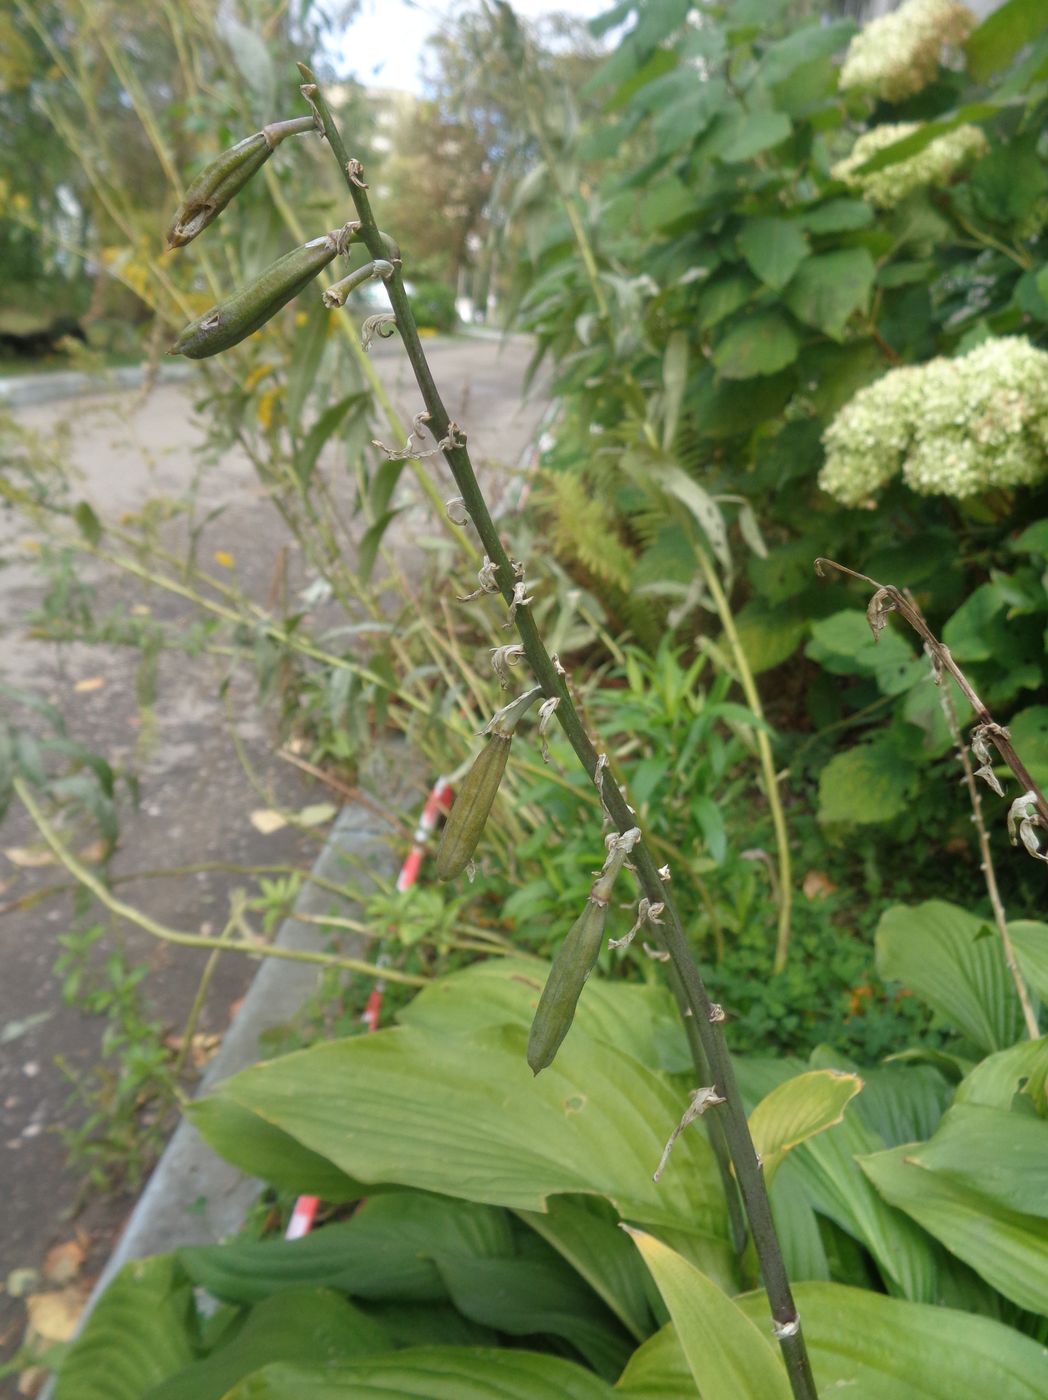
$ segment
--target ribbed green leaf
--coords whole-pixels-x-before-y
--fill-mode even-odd
[[[54,1400],[140,1400],[149,1390],[193,1361],[196,1355],[192,1327],[192,1292],[190,1283],[172,1255],[130,1262],[123,1267],[93,1309],[89,1323],[61,1362]]]
[[[916,1301],[932,1301],[939,1296],[938,1268],[931,1244],[903,1213],[892,1208],[877,1194],[856,1163],[856,1156],[880,1151],[884,1142],[861,1120],[861,1095],[847,1110],[841,1123],[798,1148],[790,1157],[790,1168],[801,1178],[811,1205],[870,1251],[890,1289]]]
[[[1048,1192],[1044,1173],[1048,1164],[1048,1122],[1031,1111],[1026,1113],[972,1104],[958,1104],[950,1109],[929,1141],[908,1146],[906,1161],[980,1194],[1005,1210],[1020,1212],[1048,1219]]]
[[[327,1365],[392,1349],[383,1329],[338,1295],[322,1288],[300,1288],[270,1297],[253,1308],[230,1341],[143,1394],[143,1400],[221,1400],[238,1381],[269,1364],[280,1361]]]
[[[620,1228],[614,1212],[601,1201],[586,1197],[572,1198],[558,1197],[550,1201],[547,1213],[519,1212],[520,1217],[558,1252],[594,1290],[639,1342],[650,1332],[651,1316],[645,1290],[644,1271],[634,1250]]]
[[[1044,1400],[1045,1351],[1038,1343],[997,1321],[948,1308],[901,1301],[872,1292],[829,1283],[799,1283],[794,1291],[820,1397],[846,1395],[857,1400],[959,1400],[987,1396],[997,1400]],[[678,1400],[689,1392],[690,1373],[672,1324],[668,1324],[635,1352],[616,1389],[622,1400]],[[762,1292],[737,1298],[738,1308],[760,1328],[766,1345],[773,1345],[770,1330],[764,1327],[768,1304]]]
[[[335,1368],[308,1368],[278,1365],[268,1367],[236,1386],[224,1400],[354,1400],[539,1400],[614,1400],[616,1394],[607,1383],[580,1367],[554,1357],[516,1350],[429,1347],[412,1349]]]
[[[549,965],[537,959],[504,958],[476,963],[451,977],[442,978],[417,994],[398,1014],[398,1022],[443,1035],[470,1034],[485,1027],[508,1024],[529,1028]],[[687,1070],[692,1062],[673,1000],[664,985],[615,982],[591,978],[577,1009],[573,1032],[591,1037],[648,1066],[673,1072]]]
[[[1000,942],[983,920],[943,901],[931,900],[917,906],[895,905],[882,916],[876,934],[877,964],[881,977],[903,983],[955,1028],[987,1052],[1011,1046],[1021,1033],[1022,1023],[1017,994],[1004,962]]]
[[[1048,1220],[998,1206],[986,1196],[922,1166],[914,1156],[914,1147],[901,1147],[860,1159],[861,1167],[885,1199],[908,1214],[941,1243],[1007,1297],[1033,1311],[1048,1312]]]
[[[1021,1092],[1028,1094],[1034,1104],[1043,1103],[1048,1072],[1048,1035],[1035,1041],[1025,1041],[985,1059],[969,1072],[955,1091],[954,1104],[967,1103],[1005,1109],[1012,1107],[1015,1095]]]
[[[423,1193],[396,1190],[370,1197],[345,1224],[331,1224],[298,1241],[257,1241],[237,1239],[218,1245],[179,1250],[178,1259],[194,1283],[207,1289],[214,1297],[233,1303],[251,1303],[294,1285],[308,1283],[335,1288],[366,1301],[446,1302],[451,1294],[437,1267],[442,1260],[500,1258],[514,1254],[515,1248],[509,1217],[497,1208]]]
[[[536,1080],[525,1063],[526,1032],[518,1026],[503,1025],[460,1036],[432,1034],[410,1026],[320,1046],[253,1067],[222,1084],[190,1114],[210,1143],[228,1154],[231,1146],[223,1112],[230,1107],[235,1121],[262,1119],[303,1147],[361,1181],[403,1185],[516,1209],[542,1210],[549,1196],[579,1192],[606,1195],[628,1219],[673,1225],[681,1222],[719,1238],[726,1233],[723,1198],[711,1150],[700,1132],[683,1136],[659,1185],[651,1179],[667,1136],[682,1111],[679,1091],[667,1079],[575,1030],[552,1067]]]

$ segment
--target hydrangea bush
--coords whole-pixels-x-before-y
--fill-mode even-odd
[[[827,457],[819,479],[823,489],[844,505],[861,506],[900,472],[908,487],[924,495],[944,494],[964,499],[991,489],[1033,485],[1048,476],[1048,354],[1021,337],[992,338],[958,358],[938,357],[922,366],[895,369],[856,394],[833,419],[824,436]]]
[[[885,169],[863,173],[861,167],[880,151],[920,130],[918,123],[888,123],[874,127],[857,139],[849,156],[835,165],[830,173],[858,191],[878,208],[889,209],[895,207],[917,190],[924,187],[942,187],[948,184],[958,172],[988,152],[989,144],[983,132],[976,126],[965,124],[933,140],[912,157],[894,163]]]
[[[976,18],[968,8],[956,0],[909,0],[896,11],[870,22],[852,39],[840,76],[841,90],[858,89],[890,102],[898,102],[919,92],[935,79],[941,59],[964,42],[976,25]]]

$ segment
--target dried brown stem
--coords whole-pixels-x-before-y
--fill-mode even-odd
[[[1000,938],[1006,964],[1016,989],[1028,1035],[1032,1039],[1037,1039],[1040,1034],[1037,1015],[1019,967],[1008,930],[1004,909],[997,884],[988,834],[982,815],[980,790],[962,733],[953,698],[948,688],[942,687],[940,691],[940,703],[964,773],[964,780],[972,807],[972,818],[977,833],[980,855],[980,868],[984,876],[996,927]]]
[[[931,658],[937,681],[944,670],[950,674],[972,707],[977,724],[985,736],[994,746],[1019,783],[1023,792],[1030,794],[1042,826],[1048,831],[1048,802],[1028,771],[1011,743],[1008,730],[996,722],[944,644],[934,636],[914,601],[893,585],[883,585],[863,574],[829,559],[817,558],[814,562],[816,572],[822,577],[828,568],[866,583],[875,591],[867,610],[867,616],[876,640],[885,623],[887,612],[897,612],[921,638]]]

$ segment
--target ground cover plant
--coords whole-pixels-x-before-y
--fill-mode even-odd
[[[1046,1038],[1038,1037],[1036,995],[1045,995],[1044,925],[1014,922],[1003,931],[1018,960],[1015,977],[988,922],[938,899],[888,908],[876,931],[878,970],[927,1005],[937,1029],[879,1068],[862,1068],[827,1046],[800,1058],[748,1058],[731,1069],[719,1037],[725,1009],[706,997],[666,884],[671,870],[705,912],[700,936],[716,972],[734,951],[700,867],[656,862],[657,842],[639,834],[650,812],[674,801],[664,770],[670,754],[707,768],[688,815],[715,865],[726,858],[745,767],[761,767],[766,720],[726,698],[739,659],[699,687],[703,667],[663,646],[653,667],[621,654],[639,723],[656,712],[670,736],[638,762],[640,795],[596,753],[563,671],[541,644],[532,590],[542,580],[509,560],[472,477],[462,429],[449,420],[430,377],[399,276],[400,251],[373,224],[362,167],[345,150],[309,70],[304,91],[346,176],[357,217],[332,243],[359,237],[368,250],[363,272],[383,280],[436,437],[486,552],[476,591],[481,607],[500,596],[522,641],[495,647],[496,671],[508,690],[525,660],[538,684],[496,712],[446,831],[436,865],[453,878],[479,849],[516,729],[543,744],[555,719],[584,764],[594,837],[586,861],[544,873],[583,909],[553,961],[503,957],[439,979],[401,1010],[396,1028],[317,1046],[243,1072],[191,1109],[198,1128],[229,1159],[282,1188],[365,1205],[304,1243],[239,1243],[131,1264],[105,1297],[61,1370],[58,1393],[128,1395],[492,1394],[807,1395],[842,1384],[863,1395],[956,1395],[971,1387],[1034,1397],[1042,1388],[1047,1282],[1041,1191],[1029,1187],[1045,1144]],[[198,319],[181,343],[203,351],[253,327],[303,275],[297,266]],[[619,943],[651,943],[639,982],[587,979],[630,864],[643,894]],[[1040,857],[1044,800],[1033,781],[1012,809],[1016,839]],[[976,758],[995,781],[992,747],[1015,758],[1007,733],[976,705]],[[705,582],[715,600],[719,511],[700,506]],[[874,646],[885,645],[887,610],[910,607],[904,594],[878,590],[870,616]],[[627,750],[638,720],[618,692],[603,700]],[[814,1376],[802,1347],[785,1274],[795,1280]],[[191,1301],[194,1284],[225,1305],[206,1321]],[[550,891],[524,887],[516,911],[522,922]],[[586,691],[585,724],[594,726],[600,692]],[[731,611],[715,604],[730,641]],[[750,1230],[736,1209],[741,1186]]]

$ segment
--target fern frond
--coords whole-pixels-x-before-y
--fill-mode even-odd
[[[576,474],[544,471],[539,473],[541,483],[535,494],[536,505],[547,515],[552,549],[563,560],[580,564],[589,575],[625,592],[629,591],[635,557],[621,539],[615,514],[608,504]]]

